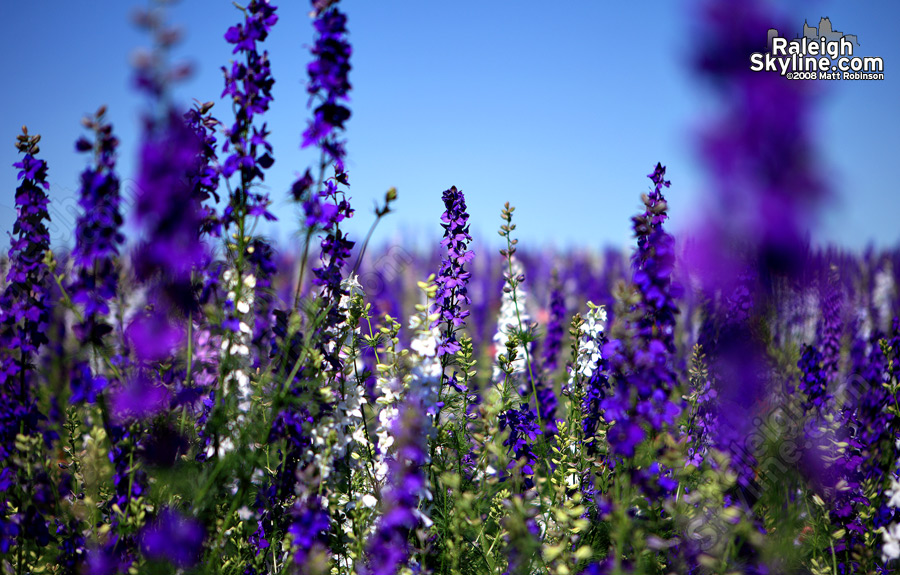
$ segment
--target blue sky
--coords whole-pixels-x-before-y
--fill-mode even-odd
[[[503,1],[344,0],[353,48],[351,119],[347,131],[352,201],[358,212],[350,232],[360,239],[371,221],[370,209],[391,185],[399,189],[397,212],[381,224],[375,241],[383,242],[402,232],[417,242],[440,237],[441,191],[455,184],[467,194],[473,232],[493,243],[503,202],[515,204],[520,244],[598,247],[630,242],[630,217],[640,209],[639,195],[649,187],[646,175],[658,160],[668,166],[672,228],[677,232],[704,203],[706,180],[693,135],[711,106],[710,90],[692,74],[689,61],[696,29],[696,2],[651,1],[634,3]],[[70,239],[79,176],[87,157],[74,153],[74,141],[83,133],[79,119],[105,103],[121,143],[120,171],[127,190],[135,169],[139,115],[145,103],[131,86],[130,57],[135,48],[148,45],[148,38],[131,24],[130,14],[141,2],[44,0],[40,2],[6,2],[0,9],[0,69],[5,85],[0,102],[0,230],[12,230],[16,181],[14,140],[22,124],[42,136],[42,154],[50,166],[54,244]],[[837,198],[824,211],[812,237],[858,250],[868,243],[893,247],[900,239],[900,197],[892,171],[900,145],[900,45],[896,41],[900,4],[891,2],[809,1],[779,3],[797,29],[828,15],[836,29],[859,36],[861,54],[885,58],[885,81],[822,83],[822,98],[815,115],[821,165],[832,183]],[[280,18],[268,42],[276,84],[269,120],[276,161],[266,180],[282,223],[267,231],[284,243],[292,238],[295,211],[286,198],[291,182],[314,158],[298,148],[308,114],[304,84],[312,32],[306,1],[278,3]],[[180,101],[218,100],[223,84],[220,67],[232,58],[223,32],[241,17],[229,1],[184,0],[169,9],[169,20],[184,27],[185,41],[175,49],[176,58],[194,63],[196,74],[176,90]],[[221,103],[214,110],[223,119],[229,112]]]

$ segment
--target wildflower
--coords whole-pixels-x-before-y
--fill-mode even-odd
[[[85,124],[93,130],[95,137],[94,143],[82,138],[77,147],[85,151],[94,151],[95,164],[81,174],[81,197],[78,203],[82,211],[76,223],[76,239],[72,254],[76,270],[75,278],[70,287],[72,301],[83,306],[84,321],[74,329],[84,335],[91,334],[86,339],[98,345],[101,334],[109,331],[101,317],[109,313],[109,302],[115,298],[118,284],[114,262],[124,241],[124,236],[120,230],[123,220],[120,210],[119,180],[115,173],[116,151],[118,140],[112,133],[112,126],[105,122],[105,108],[101,108],[94,117],[85,119]]]
[[[671,184],[664,179],[665,168],[659,163],[655,169],[648,177],[656,185],[651,193],[644,196],[645,213],[632,219],[638,247],[632,258],[634,290],[630,292],[626,287],[618,296],[620,306],[617,310],[619,337],[606,343],[601,350],[601,355],[609,360],[611,374],[615,383],[615,391],[599,402],[608,420],[616,420],[607,437],[613,452],[630,458],[634,453],[634,448],[646,435],[642,424],[659,431],[665,425],[672,425],[682,405],[669,399],[677,383],[669,356],[674,352],[674,324],[678,309],[674,300],[680,293],[680,287],[672,283],[671,276],[674,264],[674,239],[661,227],[666,218],[667,205],[661,190]]]
[[[252,0],[243,11],[245,15],[244,22],[230,28],[225,35],[225,40],[234,45],[233,54],[241,54],[245,59],[232,61],[230,70],[224,66],[225,86],[221,97],[230,96],[236,113],[234,123],[226,132],[227,139],[223,147],[223,152],[230,152],[222,164],[222,173],[227,179],[237,172],[240,176],[240,184],[233,192],[228,210],[224,213],[226,225],[248,216],[261,216],[271,221],[277,218],[266,209],[271,202],[265,192],[250,191],[253,180],[264,180],[264,171],[273,165],[272,144],[267,140],[269,133],[264,122],[261,127],[254,125],[255,117],[266,112],[272,100],[272,88],[274,84],[267,51],[258,52],[257,43],[265,41],[272,28],[278,20],[275,7],[266,0]]]
[[[141,534],[141,550],[149,559],[166,560],[181,568],[187,569],[192,567],[198,562],[205,534],[203,528],[196,520],[184,516],[170,508],[165,508],[160,513],[155,522],[144,529]]]
[[[317,34],[312,52],[314,59],[307,67],[309,79],[307,90],[310,95],[310,102],[319,101],[320,103],[314,110],[314,116],[303,135],[303,147],[318,145],[331,163],[335,164],[339,172],[344,172],[344,142],[337,138],[336,131],[344,129],[344,124],[349,118],[351,114],[349,109],[341,103],[349,99],[348,94],[351,88],[348,77],[351,67],[349,61],[352,51],[350,44],[346,39],[346,15],[333,5],[316,11],[316,19],[314,24]]]
[[[501,305],[497,321],[497,329],[493,339],[495,347],[495,362],[493,368],[493,377],[496,382],[503,376],[499,365],[500,355],[507,354],[507,344],[510,339],[510,335],[519,331],[519,327],[528,325],[530,318],[526,310],[526,300],[527,296],[521,284],[521,279],[524,278],[522,267],[518,260],[510,256],[512,270],[511,275],[505,273],[506,281],[501,298]],[[521,342],[516,346],[517,354],[511,365],[511,376],[518,378],[524,377],[527,367],[525,345]]]
[[[32,361],[40,346],[48,342],[45,333],[49,317],[49,271],[45,262],[50,240],[46,224],[50,219],[47,209],[49,202],[46,192],[49,188],[47,181],[47,164],[36,157],[40,136],[31,136],[24,127],[23,134],[18,137],[17,148],[24,158],[13,166],[19,169],[18,178],[21,182],[16,191],[15,199],[17,215],[9,255],[10,266],[7,275],[7,284],[0,298],[0,377],[0,384],[7,383],[5,389],[13,389],[10,379],[17,378],[19,382],[17,400],[23,406],[28,403],[28,386]],[[12,397],[6,397],[4,403],[15,401]]]
[[[447,255],[442,261],[436,283],[438,287],[431,312],[439,315],[431,327],[444,326],[437,348],[439,356],[455,354],[460,348],[456,335],[458,329],[465,325],[465,319],[469,314],[469,310],[463,310],[461,306],[471,304],[466,285],[471,274],[465,270],[465,265],[474,258],[474,253],[467,250],[468,242],[472,241],[469,230],[465,199],[463,193],[454,186],[443,192],[442,196],[446,210],[442,216],[442,226],[445,230],[441,245],[447,249]]]
[[[510,409],[500,414],[499,421],[501,432],[509,428],[509,434],[502,444],[508,447],[507,453],[511,459],[507,469],[512,469],[523,459],[522,472],[525,477],[524,488],[529,489],[534,486],[532,479],[537,461],[533,448],[534,443],[541,431],[537,424],[537,417],[533,410],[526,404],[522,404],[519,409]]]
[[[423,422],[424,407],[419,399],[410,396],[404,406],[394,428],[396,455],[390,466],[390,484],[383,490],[383,513],[368,544],[368,564],[359,571],[368,575],[393,575],[410,557],[411,550],[409,544],[410,532],[429,521],[418,509],[420,498],[427,494],[427,486],[424,468],[426,461]]]
[[[554,373],[558,365],[558,358],[561,351],[564,332],[564,325],[566,313],[565,301],[561,284],[555,269],[552,278],[552,287],[550,301],[550,315],[543,347],[543,367],[549,373]]]

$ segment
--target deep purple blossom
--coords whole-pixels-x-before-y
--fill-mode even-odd
[[[224,215],[226,224],[237,221],[248,215],[261,216],[270,221],[277,218],[267,209],[271,202],[266,193],[251,190],[253,181],[265,179],[264,171],[274,163],[272,155],[273,149],[268,139],[269,133],[265,122],[260,126],[254,124],[256,117],[266,112],[272,100],[272,88],[275,82],[271,72],[268,51],[259,52],[257,44],[264,41],[277,21],[276,8],[266,0],[252,0],[244,10],[245,17],[244,22],[229,29],[224,36],[228,42],[235,45],[233,52],[244,57],[233,61],[230,68],[222,67],[225,78],[225,87],[221,96],[230,96],[235,112],[234,124],[226,131],[227,139],[223,147],[223,152],[230,152],[222,164],[221,172],[227,178],[238,172],[241,182],[234,191]]]
[[[187,124],[196,135],[201,144],[194,170],[188,172],[188,177],[191,182],[193,190],[192,197],[200,203],[200,209],[202,216],[201,232],[216,237],[221,235],[222,223],[214,206],[208,203],[212,198],[217,204],[220,200],[218,192],[220,170],[217,161],[216,144],[217,146],[216,129],[222,124],[211,115],[212,101],[202,104],[196,103],[184,116]]]
[[[823,366],[823,355],[813,346],[806,345],[803,349],[798,365],[801,372],[798,389],[803,395],[802,405],[805,413],[814,410],[820,414],[830,398],[827,392],[827,373]]]
[[[439,314],[432,327],[443,326],[437,352],[439,356],[455,354],[460,348],[456,335],[458,329],[465,325],[465,319],[469,314],[469,310],[463,310],[461,306],[471,304],[467,290],[467,284],[471,274],[464,268],[474,257],[474,252],[467,250],[468,243],[472,241],[469,229],[465,198],[462,192],[454,186],[443,192],[442,198],[446,209],[442,216],[442,226],[445,230],[441,245],[448,251],[442,262],[436,282],[437,290],[431,313]]]
[[[554,269],[549,307],[549,320],[543,346],[542,360],[544,369],[551,374],[555,372],[558,366],[558,360],[562,347],[563,338],[565,334],[565,324],[567,312],[563,290],[557,274]]]
[[[21,182],[15,193],[16,216],[9,254],[10,264],[6,279],[7,284],[0,298],[0,382],[3,386],[5,403],[17,400],[24,404],[28,397],[27,383],[33,359],[39,347],[47,341],[45,334],[49,319],[48,303],[50,274],[44,259],[50,244],[49,232],[46,223],[50,221],[48,210],[49,199],[46,192],[49,188],[47,181],[47,164],[36,157],[40,136],[30,136],[23,128],[23,134],[18,137],[17,148],[25,156],[13,166],[19,169],[18,178]]]
[[[158,275],[165,275],[172,284],[181,283],[190,278],[191,271],[207,260],[206,246],[201,242],[200,233],[204,218],[199,201],[193,195],[190,174],[196,173],[201,143],[196,134],[175,111],[171,111],[160,125],[147,127],[140,153],[140,167],[137,185],[137,194],[134,212],[136,221],[144,231],[143,241],[134,256],[135,268],[139,279],[146,281]]]
[[[533,447],[541,431],[537,423],[537,417],[533,409],[526,404],[522,404],[519,409],[510,409],[500,414],[499,419],[499,427],[501,431],[509,430],[509,434],[502,444],[507,447],[507,453],[511,460],[507,469],[513,469],[522,462],[521,470],[524,477],[524,485],[527,490],[534,486],[532,479],[537,465],[537,458],[534,452]]]
[[[303,147],[316,145],[321,148],[328,162],[334,164],[340,172],[344,171],[345,143],[337,138],[337,131],[344,129],[344,124],[351,115],[350,111],[342,102],[349,100],[348,94],[351,88],[348,78],[352,48],[347,40],[346,15],[336,8],[334,3],[322,10],[317,10],[316,19],[314,24],[317,34],[312,52],[314,59],[307,67],[309,78],[307,89],[310,95],[310,105],[317,101],[313,117],[303,135]]]
[[[609,361],[611,378],[615,387],[613,392],[599,402],[607,421],[617,421],[608,432],[608,440],[613,453],[629,457],[633,455],[635,447],[645,436],[644,426],[656,431],[673,424],[682,407],[682,402],[672,400],[672,393],[677,383],[673,364],[675,315],[679,312],[674,299],[680,295],[680,287],[672,282],[674,262],[674,239],[661,227],[667,217],[667,205],[662,193],[662,187],[669,187],[670,182],[664,179],[665,168],[659,163],[649,176],[655,188],[644,197],[645,213],[632,219],[638,247],[632,258],[635,295],[622,294],[622,298],[635,297],[634,303],[621,302],[628,308],[618,310],[616,327],[619,337],[603,344],[601,356]]]
[[[383,491],[383,514],[368,544],[367,564],[358,570],[365,575],[395,575],[410,557],[409,534],[422,524],[422,519],[418,509],[420,497],[426,489],[424,466],[426,462],[424,406],[417,398],[411,397],[403,407],[394,424],[392,432],[395,438],[395,458],[389,464],[389,486]]]
[[[329,553],[328,540],[331,531],[329,513],[318,496],[310,496],[297,502],[291,510],[292,519],[287,531],[291,535],[294,549],[294,565],[302,570],[312,555]]]
[[[143,529],[140,536],[141,550],[146,557],[157,560],[166,560],[181,568],[189,568],[195,565],[199,559],[205,535],[203,527],[197,520],[183,515],[179,512],[170,508],[164,508],[155,521]]]

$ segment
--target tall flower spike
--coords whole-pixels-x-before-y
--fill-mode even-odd
[[[442,226],[445,230],[441,245],[447,249],[446,257],[442,261],[441,267],[436,281],[437,290],[432,312],[439,315],[431,327],[443,326],[437,352],[439,356],[455,354],[460,348],[456,335],[458,329],[465,325],[465,319],[469,314],[469,310],[463,310],[461,306],[471,304],[467,291],[467,284],[471,274],[465,270],[465,265],[474,259],[474,252],[467,250],[468,242],[472,241],[469,231],[468,216],[465,199],[462,191],[453,186],[442,194],[446,210],[442,216]]]
[[[271,29],[277,21],[276,8],[266,0],[252,0],[244,10],[245,18],[244,22],[228,29],[225,35],[225,40],[234,45],[233,54],[241,54],[245,59],[232,61],[230,70],[224,67],[225,87],[221,97],[230,96],[236,113],[234,123],[226,132],[228,138],[223,147],[223,152],[231,151],[222,166],[222,173],[227,179],[237,172],[240,176],[240,185],[235,188],[225,215],[226,224],[241,220],[246,216],[261,216],[270,221],[277,218],[266,209],[271,202],[266,193],[251,191],[251,184],[256,180],[264,180],[264,170],[269,168],[274,162],[266,124],[254,126],[255,115],[266,113],[272,100],[271,90],[274,84],[267,51],[258,52],[256,43],[265,41]]]
[[[123,218],[120,211],[119,179],[114,172],[118,142],[112,132],[112,126],[105,121],[105,106],[91,118],[85,118],[84,124],[94,132],[94,142],[82,137],[76,144],[76,150],[94,153],[94,165],[86,169],[81,176],[81,198],[79,202],[82,212],[76,223],[76,241],[72,254],[75,266],[75,278],[69,290],[73,301],[83,306],[85,320],[74,328],[81,341],[100,344],[102,336],[112,329],[103,322],[103,317],[110,312],[108,302],[115,298],[118,285],[115,262],[124,239],[121,229]]]
[[[655,185],[654,189],[644,196],[645,213],[632,219],[638,247],[632,259],[634,291],[624,288],[618,295],[617,320],[615,326],[618,337],[604,345],[601,354],[610,361],[610,372],[615,384],[615,392],[601,401],[601,408],[606,412],[608,419],[617,421],[607,436],[612,452],[629,457],[633,455],[635,447],[646,435],[645,427],[660,431],[665,425],[672,425],[682,406],[669,400],[677,383],[670,357],[674,350],[674,335],[675,315],[678,311],[674,301],[681,289],[670,281],[674,265],[674,239],[661,228],[667,217],[667,206],[661,190],[671,184],[664,179],[665,168],[658,163],[654,172],[648,175]]]
[[[17,215],[9,255],[10,266],[7,275],[7,284],[0,299],[0,378],[5,397],[4,403],[17,400],[23,404],[28,400],[27,384],[32,361],[39,347],[48,341],[44,334],[49,318],[48,299],[50,295],[48,283],[49,273],[45,258],[49,251],[50,239],[46,222],[50,221],[48,210],[49,199],[46,192],[49,188],[47,181],[47,163],[38,159],[40,135],[28,135],[27,129],[23,126],[23,132],[17,139],[17,150],[25,156],[13,166],[19,169],[18,178],[21,182],[16,191],[15,199]]]
[[[507,354],[507,344],[512,333],[518,331],[520,324],[523,328],[529,324],[530,318],[526,311],[526,293],[522,285],[524,277],[522,265],[517,258],[510,254],[512,274],[511,278],[508,272],[504,273],[506,280],[502,291],[500,308],[497,321],[497,329],[493,339],[495,347],[495,360],[492,374],[494,381],[498,381],[503,375],[499,365],[500,355]],[[527,375],[526,348],[521,342],[516,347],[516,359],[511,363],[512,375],[517,378],[523,378]]]
[[[321,147],[327,163],[334,163],[340,173],[344,171],[345,143],[337,138],[337,130],[344,130],[344,124],[351,116],[350,110],[341,103],[348,101],[351,87],[348,78],[352,49],[346,38],[346,16],[334,6],[335,2],[320,7],[320,2],[314,1],[313,6],[316,16],[314,25],[317,32],[317,36],[312,52],[314,59],[307,67],[309,78],[307,90],[310,95],[310,106],[314,102],[319,102],[314,111],[314,116],[303,136],[303,147],[314,145]]]
[[[552,278],[552,286],[549,307],[550,316],[543,345],[543,367],[550,375],[557,370],[559,355],[562,349],[562,343],[565,331],[566,311],[564,292],[555,269]]]
[[[410,396],[396,421],[394,430],[396,457],[391,463],[389,484],[383,492],[383,514],[368,544],[368,566],[362,566],[359,572],[368,575],[394,575],[409,560],[411,551],[409,543],[411,531],[430,521],[418,509],[420,498],[427,493],[427,487],[424,466],[426,461],[423,405],[417,398]]]

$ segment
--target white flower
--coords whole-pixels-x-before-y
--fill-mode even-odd
[[[501,306],[497,322],[497,330],[493,338],[495,346],[495,361],[492,374],[495,381],[499,381],[502,376],[502,372],[499,365],[499,357],[508,353],[507,346],[510,334],[520,326],[524,327],[529,323],[530,318],[526,311],[526,293],[520,283],[515,290],[515,300],[513,296],[513,291],[504,289],[501,299]],[[513,375],[524,374],[526,369],[526,350],[520,342],[516,349],[516,358],[511,364]],[[512,274],[514,278],[523,274],[522,266],[517,260],[513,259],[512,264]]]
[[[890,498],[887,506],[895,508],[900,508],[900,481],[898,481],[897,477],[891,477],[891,487],[884,493]]]
[[[883,533],[883,537],[884,543],[882,547],[882,560],[885,562],[892,559],[900,558],[900,524],[896,523],[892,523]]]
[[[585,317],[579,342],[574,370],[570,370],[569,385],[574,384],[577,375],[587,378],[591,377],[595,368],[601,357],[601,350],[599,344],[600,338],[607,320],[607,315],[604,306],[596,307],[589,301],[589,310]]]
[[[377,504],[377,499],[370,494],[366,494],[362,496],[361,501],[364,507],[369,508],[374,508]]]

